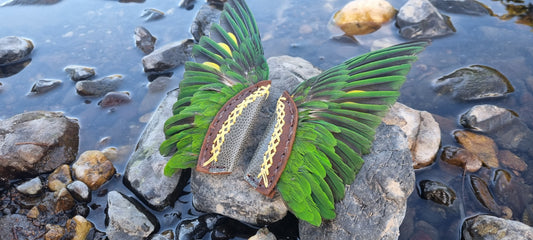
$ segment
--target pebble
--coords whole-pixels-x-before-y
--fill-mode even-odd
[[[90,222],[82,216],[78,215],[77,215],[67,221],[66,226],[67,230],[71,231],[74,230],[74,236],[71,240],[85,240],[93,226],[91,222]]]
[[[110,92],[105,95],[102,100],[98,102],[98,105],[103,108],[104,108],[121,105],[131,102],[131,98],[130,93],[126,91],[121,91],[123,92]]]
[[[527,170],[528,166],[526,162],[516,155],[510,151],[508,150],[502,150],[500,151],[499,151],[497,156],[498,156],[499,161],[505,166],[513,170],[520,171],[522,172]]]
[[[96,72],[95,73],[95,68],[91,67],[76,65],[68,65],[68,66],[64,68],[64,70],[69,76],[72,81],[75,81],[86,80],[94,76],[95,76]]]
[[[499,163],[496,154],[498,150],[496,145],[492,139],[486,136],[463,130],[460,130],[453,133],[454,136],[457,142],[463,146],[464,148],[478,156],[478,157],[483,163],[485,165],[491,168],[499,168]]]
[[[90,191],[88,186],[84,183],[81,181],[77,180],[67,185],[67,188],[75,199],[82,202],[89,202],[91,198],[91,191]]]
[[[79,180],[83,182],[92,190],[96,190],[109,179],[112,177],[115,172],[115,169],[112,163],[105,156],[102,152],[95,150],[90,150],[92,151],[87,151],[81,154],[77,161],[72,165],[75,177]]]
[[[384,0],[374,0],[370,1],[364,0],[356,0],[348,3],[342,9],[335,13],[333,19],[336,25],[340,27],[347,35],[362,35],[374,32],[380,28],[385,23],[389,21],[396,15],[396,11],[390,3]]]
[[[452,146],[448,146],[443,148],[441,155],[441,160],[449,164],[462,167],[469,172],[477,172],[482,166],[482,162],[477,155],[463,148],[456,147]]]
[[[144,9],[143,13],[140,16],[145,18],[145,21],[149,21],[156,20],[160,19],[164,17],[165,13],[157,9],[151,8],[147,9]]]
[[[19,62],[23,60],[28,57],[28,56],[32,51],[34,47],[33,42],[30,40],[25,38],[14,36],[8,36],[0,38],[0,65],[6,65]]]
[[[41,181],[39,177],[36,177],[32,179],[28,181],[27,181],[20,185],[16,187],[17,191],[27,195],[35,195],[39,193],[42,189],[43,186]]]
[[[123,76],[119,74],[114,74],[116,75],[111,75],[100,79],[94,80],[86,80],[78,81],[75,86],[78,94],[84,96],[101,96],[109,92],[116,90],[123,81]]]
[[[43,79],[39,80],[32,86],[31,93],[39,94],[47,92],[59,86],[62,82],[61,80],[51,79]]]
[[[61,190],[56,191],[54,195],[56,204],[55,207],[55,213],[57,213],[72,210],[75,205],[75,201],[71,194],[70,193],[66,188],[59,189]]]
[[[141,26],[139,26],[135,28],[134,33],[134,37],[136,46],[146,54],[153,52],[155,44],[157,38],[152,35],[147,29]]]
[[[432,200],[430,201],[447,206],[451,206],[456,198],[456,193],[450,188],[444,184],[440,182],[428,180],[423,180],[419,182],[420,190],[420,194],[423,199]]]
[[[63,164],[51,173],[48,177],[48,188],[52,191],[56,191],[66,187],[67,185],[68,184],[72,182],[72,180],[70,172],[70,166],[66,164]]]
[[[45,240],[61,240],[65,233],[65,229],[60,226],[61,225],[50,224],[46,224],[46,233],[44,237]]]

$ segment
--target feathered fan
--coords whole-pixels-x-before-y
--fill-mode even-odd
[[[361,156],[368,153],[374,138],[375,130],[384,115],[399,95],[399,90],[417,53],[423,50],[428,43],[424,40],[394,46],[355,57],[316,76],[303,82],[291,93],[285,92],[278,99],[274,115],[246,170],[245,179],[258,191],[271,198],[277,190],[295,216],[314,225],[320,226],[322,219],[335,219],[334,202],[344,199],[345,185],[352,183],[363,162]],[[205,36],[192,48],[196,62],[186,62],[184,77],[180,84],[180,93],[173,107],[173,116],[166,121],[164,130],[167,138],[160,147],[162,155],[172,155],[165,168],[165,175],[171,175],[178,169],[195,168],[201,172],[222,174],[231,172],[243,149],[244,142],[263,103],[269,95],[268,67],[264,57],[259,32],[251,12],[243,0],[229,0],[225,5],[218,24],[213,24],[209,38]]]

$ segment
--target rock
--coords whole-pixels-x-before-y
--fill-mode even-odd
[[[67,185],[67,189],[72,195],[76,200],[83,202],[89,202],[91,198],[91,192],[88,187],[84,182],[77,180]]]
[[[473,0],[447,0],[443,1],[439,0],[430,0],[431,3],[437,8],[444,11],[463,14],[474,15],[478,16],[485,15],[492,15],[492,11],[487,7],[481,3],[477,1]]]
[[[479,215],[465,220],[462,227],[462,237],[465,239],[493,239],[497,240],[510,239],[533,239],[533,228],[527,225],[517,221],[508,220],[486,215]]]
[[[434,89],[437,93],[445,95],[451,95],[454,99],[464,101],[475,100],[498,97],[502,97],[509,93],[514,91],[514,89],[506,77],[495,69],[481,65],[473,65],[468,67],[459,69],[450,74],[437,79],[434,85]]]
[[[64,211],[68,211],[74,208],[75,204],[75,200],[66,188],[62,188],[54,193],[56,203],[55,208],[55,213],[64,212]]]
[[[146,54],[153,52],[156,40],[157,40],[146,28],[139,26],[135,28],[134,33],[134,37],[136,46]]]
[[[204,4],[198,11],[195,17],[191,26],[191,33],[193,36],[195,41],[198,42],[202,36],[209,36],[210,31],[212,23],[217,22],[220,17],[221,11],[215,7],[209,4]]]
[[[32,239],[36,238],[42,234],[44,234],[44,229],[40,230],[39,227],[32,224],[32,220],[23,215],[17,214],[8,215],[0,216],[0,236],[2,236],[2,239],[28,239],[29,236],[32,236]]]
[[[440,146],[441,136],[439,125],[430,113],[425,111],[417,111],[398,102],[393,105],[388,114],[384,117],[383,122],[390,125],[398,125],[407,136],[409,148],[413,157],[413,167],[416,169],[427,166],[434,162],[435,158]]]
[[[0,121],[0,163],[0,175],[9,179],[20,177],[20,175],[27,176],[36,176],[37,174],[49,172],[55,169],[61,165],[70,163],[75,160],[77,154],[79,141],[79,126],[77,120],[68,118],[59,112],[34,111],[19,114],[7,119]]]
[[[141,209],[140,205],[132,199],[127,197],[116,191],[112,191],[108,193],[107,210],[108,224],[106,230],[107,236],[110,240],[127,239],[133,240],[138,239],[140,240],[148,237],[157,227],[153,216],[147,216],[149,213]]]
[[[38,208],[35,206],[34,206],[28,211],[29,212],[25,215],[29,218],[35,219],[39,217],[40,213]]]
[[[9,36],[0,38],[0,65],[6,65],[15,63],[20,62],[26,59],[30,54],[33,50],[34,46],[31,40],[19,37],[13,36]]]
[[[23,69],[31,63],[31,58],[19,62],[7,65],[0,65],[0,78],[6,78],[16,74],[23,70]],[[1,84],[0,86],[1,88]]]
[[[480,160],[488,167],[493,168],[499,168],[499,163],[496,154],[498,150],[496,145],[493,140],[486,136],[473,133],[468,131],[461,130],[453,133],[454,136],[458,143],[462,145],[465,149],[477,155]]]
[[[123,91],[121,92],[109,92],[104,96],[102,100],[98,102],[98,106],[105,108],[114,106],[121,105],[131,102],[131,97],[129,92]]]
[[[32,87],[31,92],[37,94],[44,93],[49,91],[59,86],[62,82],[61,80],[51,79],[40,79],[42,80],[38,80]]]
[[[212,231],[214,227],[220,216],[213,214],[208,214],[200,216],[196,219],[184,220],[177,226],[176,231],[177,239],[202,239],[207,232]]]
[[[334,22],[338,26],[348,35],[364,35],[376,31],[385,23],[389,21],[396,15],[396,11],[392,5],[385,0],[376,0],[372,1],[360,0],[355,0],[346,4],[342,9],[335,13],[333,17]]]
[[[73,237],[69,239],[76,240],[83,240],[87,239],[87,235],[88,235],[93,226],[91,222],[90,222],[82,216],[78,215],[77,215],[67,221],[66,226],[67,230],[74,232]]]
[[[75,178],[83,182],[92,190],[96,190],[110,178],[112,177],[115,172],[115,169],[113,165],[105,156],[102,152],[95,150],[90,150],[92,151],[87,151],[81,154],[77,161],[72,165]]]
[[[66,187],[67,185],[68,184],[72,182],[72,180],[70,172],[70,166],[65,164],[63,165],[62,165],[51,173],[48,177],[48,188],[52,191],[56,191]]]
[[[157,9],[151,8],[147,9],[144,9],[143,14],[142,12],[141,17],[144,17],[145,21],[149,21],[156,20],[160,19],[164,17],[165,13]]]
[[[148,88],[150,92],[160,92],[166,89],[168,86],[171,80],[171,78],[167,76],[160,76],[148,83]]]
[[[495,214],[497,215],[501,215],[502,213],[502,207],[498,205],[498,204],[495,200],[488,187],[488,184],[481,178],[474,175],[470,175],[470,179],[472,188],[475,195],[479,202],[489,210]]]
[[[65,229],[59,225],[47,224],[46,225],[46,233],[44,237],[45,240],[59,240],[63,237],[65,233]]]
[[[533,147],[531,143],[533,140],[533,131],[521,120],[512,111],[492,105],[485,104],[483,105],[476,105],[460,117],[460,122],[465,128],[469,128],[486,134],[494,138],[495,142],[500,146],[504,148],[526,152],[531,156],[533,156]]]
[[[76,65],[68,65],[68,66],[64,68],[64,70],[69,76],[72,81],[76,81],[85,80],[95,76],[96,72],[95,73],[95,68],[91,67],[82,66]]]
[[[370,154],[363,156],[365,163],[359,172],[353,184],[346,187],[346,195],[343,201],[335,204],[337,216],[335,220],[323,222],[321,227],[315,227],[300,220],[299,229],[301,239],[397,239],[399,235],[399,228],[405,214],[407,199],[413,190],[415,179],[411,156],[405,135],[399,127],[382,124],[378,127],[375,140]]]
[[[145,72],[159,72],[169,70],[174,68],[182,64],[189,59],[193,41],[189,39],[179,42],[175,42],[167,44],[160,48],[154,51],[148,55],[142,58],[143,67]]]
[[[399,31],[401,36],[408,39],[419,39],[439,37],[451,34],[455,32],[455,29],[447,16],[440,14],[438,10],[427,0],[409,0],[401,7],[396,19],[396,26],[400,29]]]
[[[420,193],[421,198],[432,201],[436,203],[448,206],[452,205],[455,199],[456,199],[456,195],[454,191],[450,188],[444,184],[440,182],[428,180],[423,180],[419,182],[420,191],[419,195]]]
[[[114,74],[116,75],[111,75],[100,79],[94,80],[84,80],[76,82],[75,86],[78,94],[82,96],[101,96],[109,92],[116,90],[123,81],[123,76],[118,74]]]
[[[449,164],[462,167],[469,172],[475,172],[479,170],[482,166],[482,162],[477,155],[463,148],[448,146],[443,148],[441,155],[441,160]]]
[[[492,180],[492,191],[496,199],[503,205],[509,208],[510,214],[512,217],[512,212],[511,208],[518,211],[518,214],[525,209],[530,199],[532,192],[530,187],[523,183],[523,179],[520,178],[513,175],[508,171],[503,169],[499,169],[495,171],[494,176]],[[503,215],[507,215],[505,212]]]
[[[196,0],[181,0],[179,4],[177,4],[181,7],[179,8],[183,8],[187,10],[192,10],[194,7],[194,3],[195,5]]]
[[[173,176],[169,177],[165,176],[163,171],[166,164],[170,157],[164,157],[160,155],[159,150],[160,143],[166,138],[162,130],[165,122],[172,114],[172,106],[177,99],[178,91],[171,91],[161,103],[152,117],[141,136],[134,153],[131,156],[126,167],[124,180],[126,184],[138,197],[142,199],[155,209],[162,209],[175,201],[177,197],[176,194],[181,172],[176,172]]]
[[[20,185],[16,187],[17,191],[27,195],[35,195],[41,192],[43,186],[41,181],[39,177],[36,177],[32,179],[28,181],[27,181]]]
[[[520,171],[522,172],[527,170],[528,166],[526,162],[519,157],[508,150],[500,150],[497,156],[499,160],[502,164],[503,165],[513,170]]]
[[[50,5],[55,4],[61,1],[62,0],[9,0],[5,2],[1,4],[0,3],[0,7],[8,6],[21,5]]]
[[[175,240],[174,233],[172,230],[167,230],[161,233],[156,234],[150,239],[153,240]]]
[[[264,227],[260,229],[259,229],[256,234],[248,239],[249,240],[275,240],[277,239],[275,235],[268,230],[268,228]]]

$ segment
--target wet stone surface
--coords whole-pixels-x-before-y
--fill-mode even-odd
[[[455,33],[455,29],[450,21],[448,16],[443,15],[427,0],[409,0],[401,7],[397,15],[396,24],[400,30],[400,35],[408,39],[418,39],[440,37]]]
[[[118,74],[114,74],[116,75],[111,75],[100,79],[94,80],[83,80],[76,82],[76,85],[75,85],[77,93],[82,96],[102,96],[109,92],[116,90],[120,86],[123,81],[123,76]]]
[[[430,200],[439,204],[448,206],[452,205],[456,197],[455,191],[444,184],[440,182],[428,180],[423,180],[419,182],[419,192],[420,196],[424,199]]]
[[[473,15],[489,15],[493,12],[485,6],[479,2],[474,0],[448,0],[444,1],[438,0],[430,0],[431,3],[437,8],[444,11],[455,13]]]
[[[32,51],[34,47],[33,42],[30,40],[25,38],[14,36],[9,36],[0,38],[0,66],[5,65],[16,63],[21,61],[28,57]]]
[[[136,46],[146,54],[153,52],[154,48],[157,38],[153,36],[152,35],[147,29],[141,26],[139,26],[135,28],[134,33],[134,37]]]
[[[180,41],[167,44],[155,50],[151,53],[142,58],[143,67],[145,72],[160,72],[172,69],[182,64],[189,59],[190,53],[192,46],[192,41],[188,39],[186,40]]]
[[[53,79],[43,79],[39,80],[32,86],[31,93],[39,94],[47,92],[59,86],[62,82],[61,80]]]
[[[210,31],[211,26],[213,22],[218,22],[219,16],[220,18],[221,11],[215,7],[209,4],[204,4],[199,10],[191,26],[191,33],[196,41],[198,42],[202,36],[208,36]]]
[[[64,68],[64,70],[68,75],[72,81],[76,81],[85,80],[91,78],[96,75],[95,68],[91,67],[76,65],[68,65],[68,66]]]
[[[98,105],[104,108],[109,107],[116,106],[124,104],[131,102],[131,97],[129,92],[108,92],[103,98],[102,100],[98,102]]]

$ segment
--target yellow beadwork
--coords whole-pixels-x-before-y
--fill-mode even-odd
[[[248,96],[232,110],[228,117],[224,122],[221,128],[218,132],[213,144],[211,151],[212,156],[203,164],[204,167],[208,165],[213,161],[218,162],[218,156],[220,153],[221,147],[225,140],[225,136],[229,133],[231,128],[235,123],[237,118],[241,115],[243,111],[250,103],[254,102],[257,98],[262,97],[268,97],[270,85],[265,85],[267,86],[262,86],[258,88],[258,89]]]
[[[276,113],[277,115],[276,120],[276,124],[269,143],[268,148],[263,157],[263,162],[261,166],[261,170],[257,177],[258,178],[262,177],[265,187],[268,187],[268,182],[269,169],[273,163],[273,156],[275,155],[277,147],[280,142],[280,137],[282,133],[282,129],[285,124],[285,119],[284,121],[285,116],[284,105],[283,101],[287,99],[284,97],[280,97],[277,102],[276,109]]]

